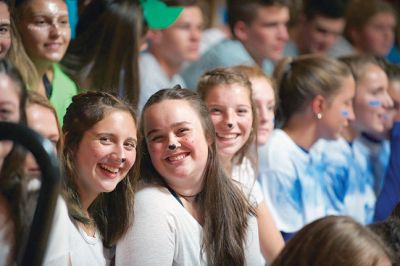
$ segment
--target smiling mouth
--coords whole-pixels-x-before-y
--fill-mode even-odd
[[[240,134],[235,133],[225,134],[217,133],[216,135],[218,139],[225,141],[223,140],[226,140],[227,141],[236,139]]]
[[[112,167],[102,164],[100,164],[99,167],[104,170],[108,172],[113,174],[117,174],[119,172],[119,168]]]
[[[167,161],[172,163],[181,161],[182,160],[186,158],[189,154],[189,152],[185,152],[187,153],[182,153],[175,155],[168,156],[166,159]]]

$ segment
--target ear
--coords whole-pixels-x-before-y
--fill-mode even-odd
[[[325,110],[326,100],[322,95],[318,95],[313,98],[311,103],[312,113],[315,115],[319,114],[323,114],[324,110]]]
[[[146,37],[149,42],[152,43],[160,43],[162,39],[162,30],[156,30],[150,29],[147,33]]]
[[[240,41],[246,41],[248,39],[247,26],[243,21],[239,21],[235,24],[234,29],[234,34],[236,38]]]

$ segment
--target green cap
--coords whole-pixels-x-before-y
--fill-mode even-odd
[[[140,0],[140,3],[143,10],[144,17],[150,29],[163,29],[167,28],[173,24],[177,19],[180,14],[183,10],[183,7],[168,6],[160,0]]]

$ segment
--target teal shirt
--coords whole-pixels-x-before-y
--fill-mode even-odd
[[[53,67],[54,74],[52,84],[53,89],[52,94],[50,98],[50,101],[56,110],[60,126],[62,126],[63,122],[63,118],[66,112],[67,107],[69,106],[72,101],[72,97],[78,93],[78,88],[76,84],[63,72],[58,64],[54,64]]]

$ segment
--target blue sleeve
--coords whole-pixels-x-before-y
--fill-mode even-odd
[[[288,233],[281,231],[281,234],[285,242],[288,242],[297,232]]]
[[[386,219],[391,213],[394,208],[400,200],[400,122],[395,122],[392,130],[391,137],[391,151],[389,163],[384,182],[383,188],[377,200],[375,210],[374,221],[380,221]]]

